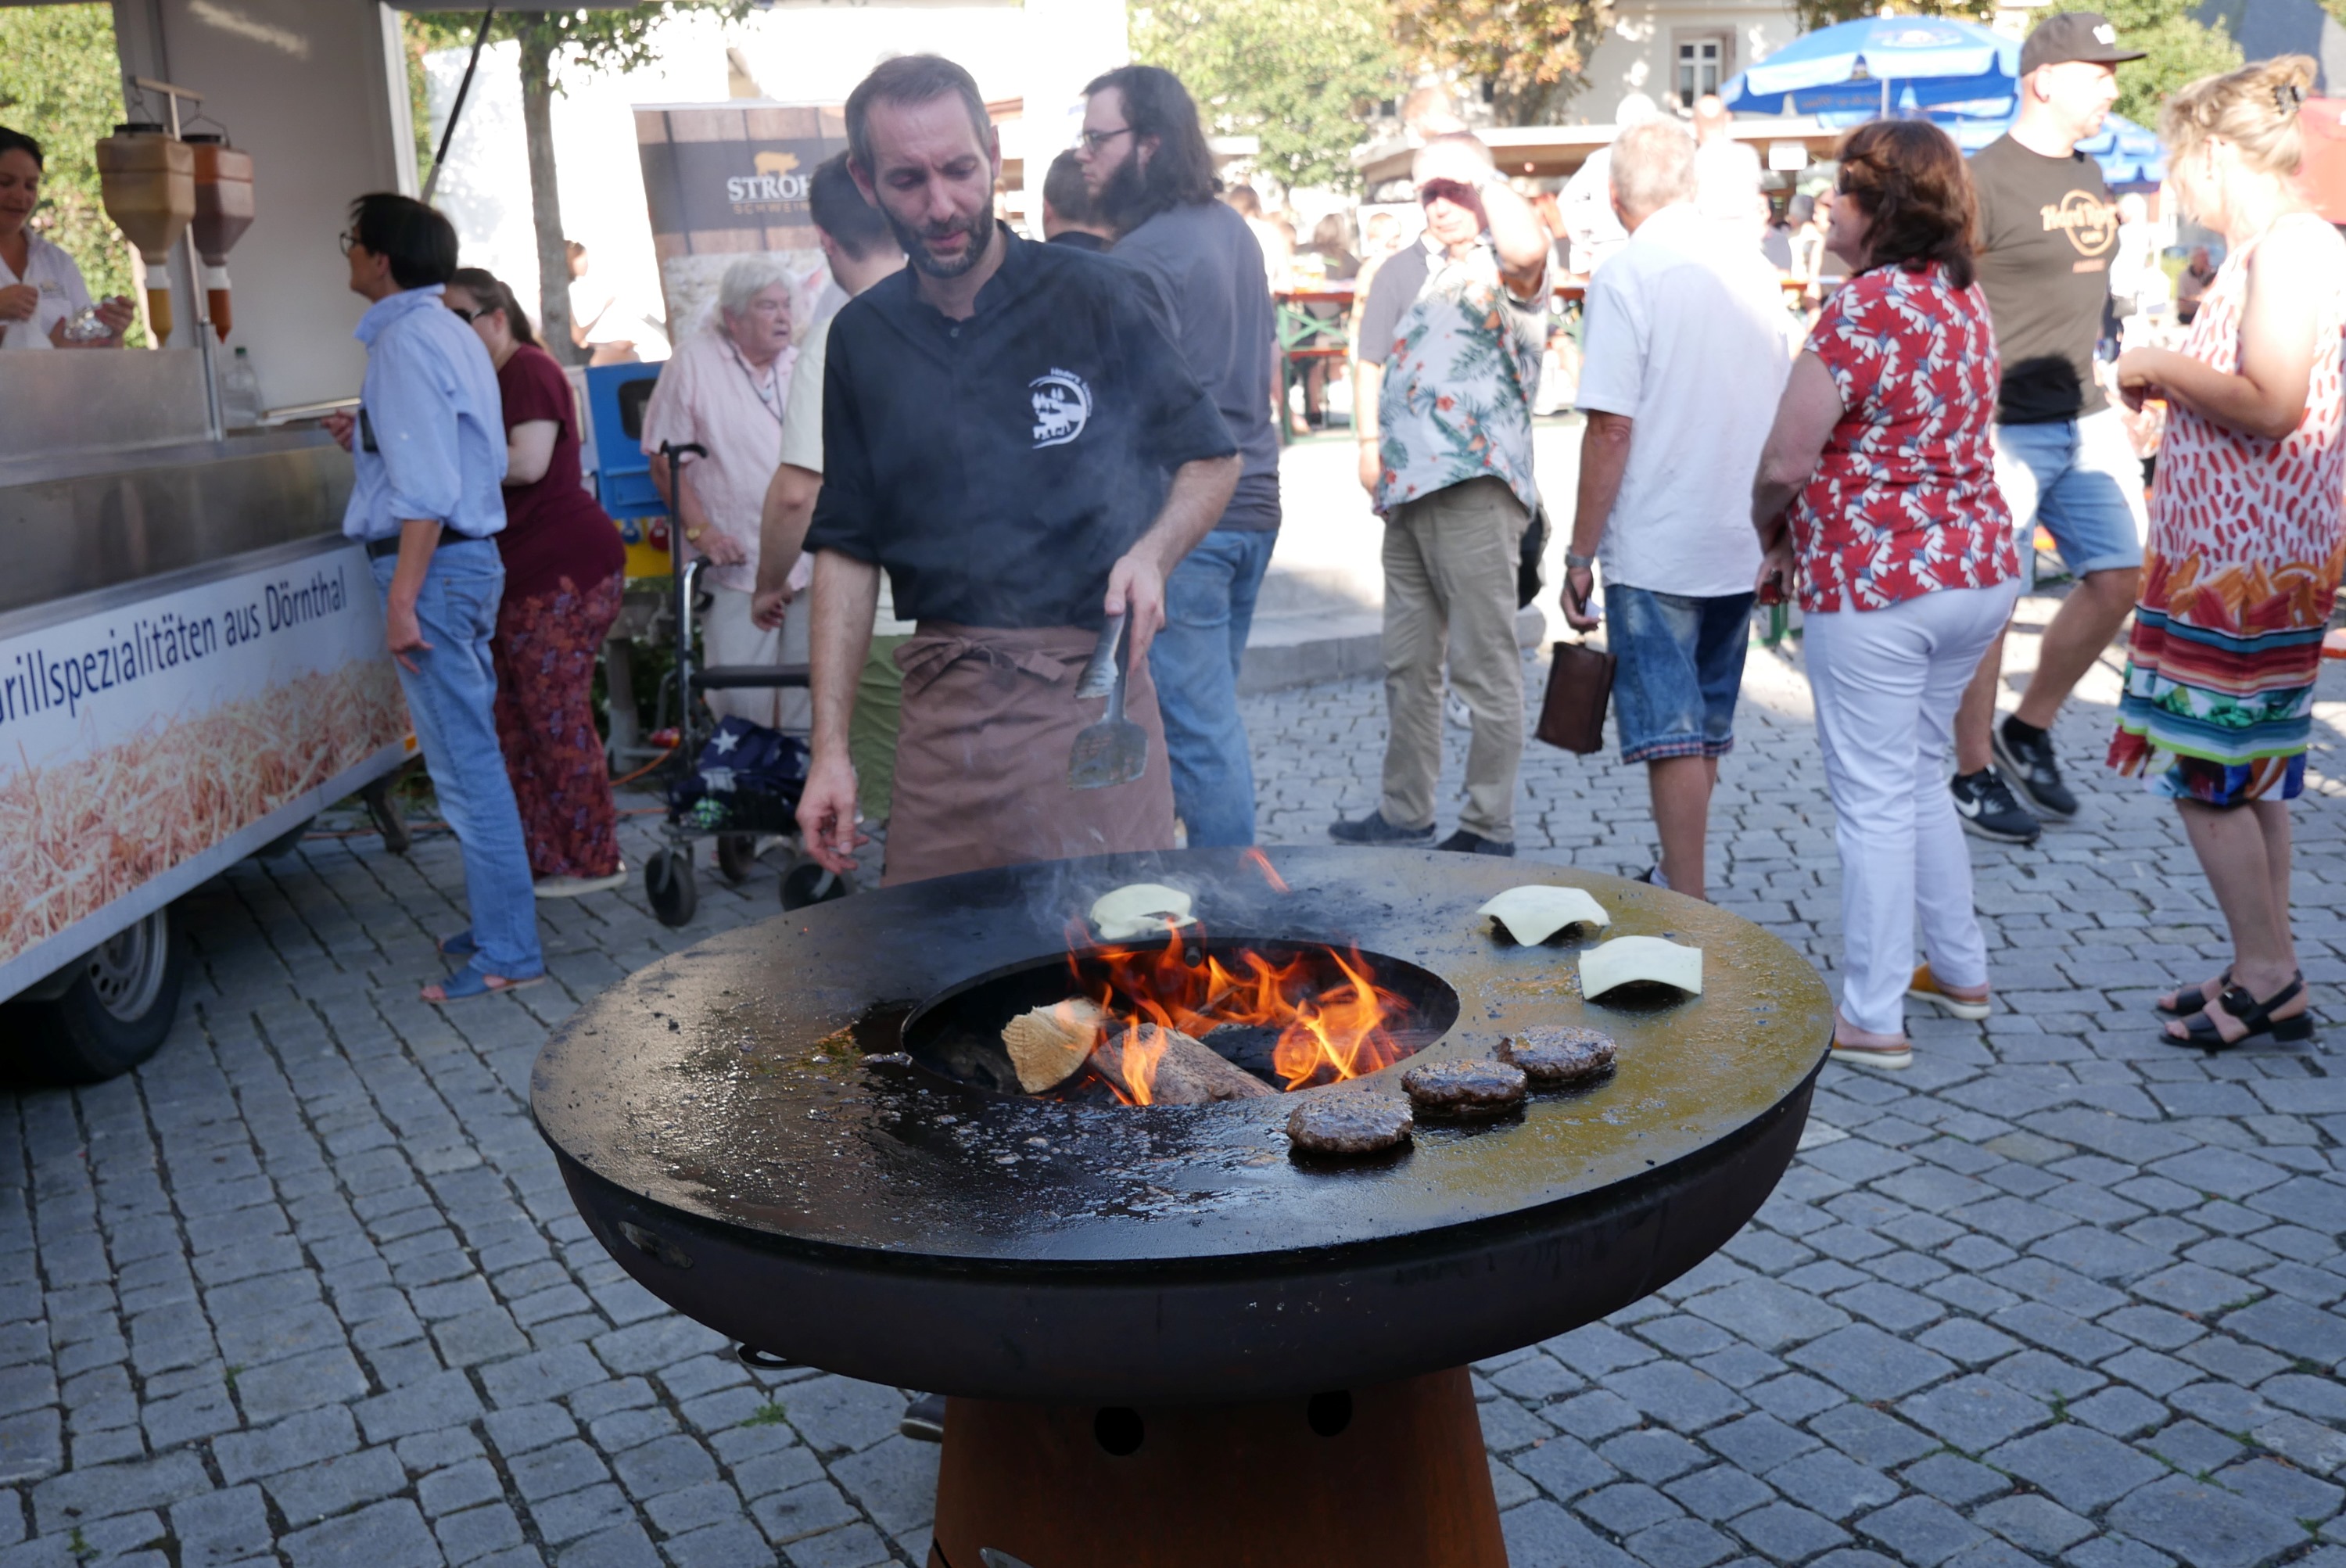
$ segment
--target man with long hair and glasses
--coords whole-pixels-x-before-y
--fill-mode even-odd
[[[1110,255],[1141,273],[1168,336],[1214,402],[1237,444],[1243,465],[1236,490],[1212,529],[1175,569],[1167,585],[1167,622],[1149,656],[1165,724],[1176,807],[1192,846],[1247,846],[1255,841],[1256,801],[1249,738],[1238,708],[1237,682],[1260,589],[1281,522],[1278,439],[1270,422],[1276,340],[1263,253],[1243,218],[1216,198],[1219,187],[1194,102],[1177,76],[1158,67],[1135,65],[1092,81],[1077,153],[1097,216],[1117,236]]]

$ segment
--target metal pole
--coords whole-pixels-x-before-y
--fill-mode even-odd
[[[423,187],[422,199],[426,205],[430,203],[464,107],[479,60],[495,14],[494,2],[484,9],[464,74],[462,79],[430,173]]]

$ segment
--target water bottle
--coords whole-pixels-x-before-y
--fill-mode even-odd
[[[222,372],[220,399],[223,424],[230,428],[252,428],[260,423],[262,411],[257,373],[244,347],[238,347],[230,366]]]

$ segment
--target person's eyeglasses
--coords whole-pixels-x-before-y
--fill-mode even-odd
[[[339,235],[338,241],[342,254],[347,257],[359,243],[353,232],[345,230]]]
[[[1120,136],[1130,134],[1132,128],[1128,126],[1109,130],[1084,130],[1079,133],[1078,140],[1086,150],[1096,153],[1109,142]]]
[[[468,324],[474,322],[485,311],[479,309],[468,309],[447,304],[445,308],[461,320]]]
[[[1462,182],[1443,178],[1429,180],[1419,193],[1422,204],[1430,204],[1437,200],[1446,200],[1462,207],[1471,207],[1474,204],[1475,193],[1472,187]]]

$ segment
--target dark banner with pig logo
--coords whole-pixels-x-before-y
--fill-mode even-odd
[[[725,270],[746,254],[768,253],[780,258],[791,277],[794,332],[801,336],[829,276],[809,211],[809,190],[816,167],[846,148],[843,109],[740,100],[720,104],[636,107],[635,116],[647,200],[669,320],[679,336],[705,321]]]

